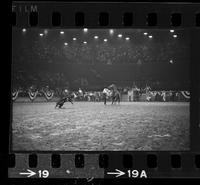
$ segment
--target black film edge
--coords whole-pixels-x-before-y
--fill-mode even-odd
[[[179,3],[59,3],[13,2],[12,7],[12,60],[11,109],[11,117],[9,121],[9,139],[10,144],[8,178],[86,178],[89,182],[96,178],[166,178],[183,177],[199,178],[200,164],[200,81],[199,75],[200,67],[199,63],[200,53],[200,4]],[[119,105],[117,97],[118,92],[121,99]]]

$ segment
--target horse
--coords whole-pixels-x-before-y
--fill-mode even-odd
[[[111,96],[112,104],[116,103],[114,102],[118,102],[118,104],[119,104],[121,100],[121,95],[115,84],[111,84],[113,85],[108,86],[108,89],[110,89],[112,93],[111,92]]]
[[[121,96],[119,91],[118,90],[116,91],[112,91],[111,100],[112,98],[112,104],[118,102],[118,104],[119,104],[121,100],[120,96]]]
[[[75,93],[70,93],[72,94],[68,94],[63,97],[62,96],[56,104],[55,108],[58,108],[56,107],[61,108],[63,108],[61,107],[65,104],[64,103],[68,101],[69,102],[72,104],[73,104],[74,97],[75,99],[76,97]]]

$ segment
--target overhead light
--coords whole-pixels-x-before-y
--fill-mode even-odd
[[[86,32],[89,30],[86,28],[84,28],[83,31]]]
[[[87,42],[85,41],[82,43],[87,44]]]
[[[145,32],[142,34],[146,35],[149,33]]]
[[[42,37],[44,34],[42,33],[38,34]]]
[[[107,42],[107,39],[104,39],[104,42]]]
[[[65,42],[64,45],[67,46],[69,44]]]
[[[128,37],[124,38],[127,40],[130,40],[130,38]]]
[[[175,30],[170,30],[171,33],[175,32],[173,31]]]
[[[94,36],[95,40],[96,39],[100,38],[98,36]]]
[[[172,59],[169,61],[172,65],[173,64],[173,60]]]
[[[72,39],[75,41],[78,39],[74,38]]]
[[[46,28],[44,31],[45,36],[47,33],[48,35],[48,30]]]
[[[147,36],[150,38],[153,38],[153,36],[151,35]]]
[[[118,37],[121,38],[122,36],[122,34],[118,34]]]
[[[173,35],[174,38],[177,38],[177,35]]]
[[[26,32],[26,29],[24,28],[23,27],[22,32]]]
[[[64,34],[64,31],[60,31],[60,34]]]
[[[110,29],[109,32],[111,35],[115,32],[114,31],[113,29]]]

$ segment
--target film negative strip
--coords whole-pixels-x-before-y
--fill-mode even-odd
[[[95,178],[124,178],[128,179],[143,178],[200,178],[200,113],[200,82],[199,78],[200,38],[200,4],[180,3],[92,3],[12,2],[12,59],[11,108],[8,174],[9,178],[85,178],[91,180]]]

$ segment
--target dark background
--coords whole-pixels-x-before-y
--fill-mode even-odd
[[[134,84],[142,88],[149,84],[153,90],[189,90],[189,75],[190,53],[190,46],[189,31],[179,29],[171,33],[169,29],[157,30],[133,29],[113,29],[114,33],[110,34],[109,29],[88,29],[87,34],[81,29],[56,29],[52,30],[44,29],[27,29],[23,33],[22,29],[13,29],[12,36],[13,84],[14,88],[21,87],[27,88],[31,85],[35,85],[39,88],[48,85],[52,88],[61,87],[68,87],[71,89],[76,89],[79,87],[89,90],[99,90],[108,85],[114,83],[121,87],[129,87]],[[118,38],[118,34],[123,34],[122,38]],[[94,39],[94,35],[98,35],[99,39]],[[64,34],[60,34],[60,31],[64,31]],[[143,35],[146,31],[149,35]],[[148,38],[150,34],[154,38]],[[83,41],[87,41],[87,44],[83,44]],[[130,37],[128,41],[124,38]],[[39,36],[41,32],[44,36]],[[172,37],[176,34],[177,38]],[[73,41],[74,36],[77,40]],[[107,42],[102,41],[106,38]],[[64,43],[68,44],[66,47]]]

